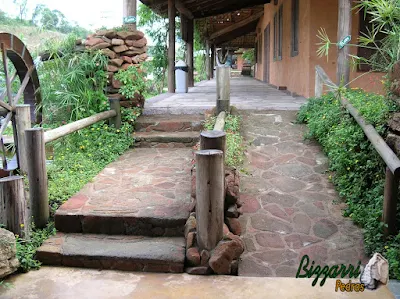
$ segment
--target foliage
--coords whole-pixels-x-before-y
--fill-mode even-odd
[[[61,45],[53,45],[51,55],[53,59],[41,64],[38,69],[42,92],[44,115],[49,118],[47,122],[56,121],[72,121],[87,117],[107,109],[108,105],[107,99],[103,91],[107,84],[107,75],[105,69],[109,59],[100,52],[92,52],[76,53],[73,49],[73,47],[76,36],[71,36]]]
[[[345,199],[347,207],[343,214],[349,217],[364,229],[364,243],[367,254],[371,254],[375,252],[381,252],[389,259],[391,276],[400,279],[398,258],[399,236],[393,239],[384,240],[382,235],[383,225],[380,220],[382,213],[385,170],[385,164],[369,141],[365,136],[363,131],[355,121],[341,106],[338,100],[332,93],[317,99],[313,98],[300,109],[297,120],[307,123],[309,131],[307,137],[314,138],[319,141],[328,157],[330,162],[331,180],[335,184],[341,198]],[[395,107],[384,97],[372,94],[367,94],[360,90],[352,90],[347,92],[346,97],[356,107],[367,121],[375,126],[381,134],[385,134],[384,127],[390,113]]]
[[[244,140],[240,133],[242,117],[240,116],[228,114],[225,119],[225,127],[224,129],[226,133],[226,145],[225,164],[229,166],[237,168],[244,163],[245,153],[245,149]],[[204,128],[207,130],[213,130],[216,121],[216,117],[209,117],[204,124]]]
[[[252,49],[248,49],[243,52],[242,57],[246,60],[247,60],[252,64],[256,63],[255,62],[255,50],[253,47]]]
[[[204,41],[202,40],[200,31],[198,26],[195,22],[194,33],[194,61],[195,77],[194,75],[195,82],[199,82],[207,79],[206,66],[206,57],[205,53],[206,47]]]
[[[400,60],[400,4],[399,0],[364,0],[358,2],[355,8],[359,11],[364,10],[364,18],[369,16],[372,29],[368,29],[368,32],[358,38],[358,44],[348,44],[348,46],[353,46],[375,50],[371,57],[368,58],[352,55],[354,64],[365,64],[370,65],[373,71],[387,72],[391,70],[394,63]],[[319,56],[328,56],[330,48],[338,44],[331,41],[325,30],[322,27],[317,36],[320,40],[319,45],[320,46],[317,52]]]
[[[143,75],[141,70],[134,66],[130,66],[127,70],[119,70],[115,77],[118,80],[123,84],[119,90],[122,95],[129,99],[133,99],[135,97],[135,93],[139,94],[143,94],[146,89],[146,83]]]

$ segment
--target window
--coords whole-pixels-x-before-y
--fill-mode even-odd
[[[283,5],[281,5],[279,9],[275,14],[274,19],[274,60],[282,60],[282,49],[283,29]]]
[[[292,0],[292,21],[291,28],[292,26],[291,37],[291,56],[293,57],[298,55],[299,53],[299,0]]]
[[[365,34],[369,35],[369,31],[373,30],[372,29],[372,25],[371,21],[373,17],[369,14],[365,14],[363,8],[359,13],[359,34],[360,36],[364,36]],[[368,59],[377,51],[376,49],[372,49],[360,47],[357,47],[357,56],[360,57]],[[358,66],[358,71],[364,71],[366,72],[371,70],[371,66],[369,64],[363,63],[362,60]],[[386,35],[380,32],[376,35],[375,41],[376,40],[378,45],[380,44],[379,41],[383,39]]]

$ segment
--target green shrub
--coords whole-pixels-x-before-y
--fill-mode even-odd
[[[228,114],[225,120],[226,144],[225,164],[229,166],[237,168],[243,164],[245,155],[245,149],[244,140],[240,133],[242,117]],[[206,121],[204,125],[205,129],[209,130],[213,130],[216,121],[216,117],[209,117]]]
[[[309,130],[306,137],[318,139],[329,159],[331,173],[330,178],[335,185],[340,195],[347,203],[347,208],[344,212],[344,216],[350,217],[354,222],[362,227],[364,231],[364,242],[366,253],[371,254],[375,252],[381,252],[389,259],[391,276],[400,279],[400,266],[398,260],[400,254],[398,250],[400,243],[400,235],[394,238],[384,240],[382,235],[383,225],[381,221],[383,202],[383,193],[385,173],[385,164],[364,134],[361,128],[349,114],[341,106],[338,100],[332,93],[317,99],[311,98],[308,103],[302,106],[298,114],[298,121],[306,123]],[[345,96],[360,112],[366,120],[375,126],[383,136],[385,132],[385,125],[390,113],[395,107],[382,96],[366,93],[360,90],[347,91]]]
[[[141,95],[146,89],[146,83],[141,72],[141,70],[134,66],[130,66],[127,70],[119,70],[115,77],[118,80],[123,84],[119,90],[122,95],[129,99],[133,99],[136,93]]]

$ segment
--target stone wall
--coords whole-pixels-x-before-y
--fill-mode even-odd
[[[105,55],[109,57],[109,62],[107,66],[108,81],[109,83],[107,90],[109,98],[117,98],[121,100],[121,105],[124,107],[143,107],[144,103],[144,98],[142,95],[136,94],[134,99],[128,99],[119,94],[119,89],[121,86],[121,82],[115,79],[115,75],[120,69],[125,70],[131,66],[139,67],[139,65],[148,59],[147,50],[147,40],[144,36],[144,33],[140,31],[120,31],[112,29],[108,30],[100,30],[93,34],[88,36],[85,40],[76,42],[89,50],[101,50]]]
[[[197,224],[196,219],[195,205],[196,199],[196,179],[195,170],[193,167],[192,172],[192,190],[191,194],[193,201],[193,205],[192,212],[185,225],[186,251],[186,272],[190,274],[203,275],[210,274],[233,275],[237,275],[238,271],[238,260],[244,249],[244,243],[240,237],[241,233],[241,226],[238,217],[242,214],[241,209],[242,204],[239,199],[239,188],[240,182],[239,173],[236,169],[228,168],[225,171],[225,193],[223,238],[212,251],[200,250],[196,240],[196,228]]]

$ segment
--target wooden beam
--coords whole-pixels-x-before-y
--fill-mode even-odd
[[[168,8],[169,30],[169,36],[168,59],[168,92],[171,93],[175,93],[175,19],[176,15],[175,4],[175,0],[168,0]]]
[[[210,62],[210,42],[208,39],[206,42],[206,55],[205,60],[206,68],[207,80],[209,80],[211,79]]]
[[[189,19],[188,21],[187,19],[187,31],[188,35],[187,46],[187,54],[188,74],[188,86],[193,88],[194,84],[194,21],[193,19]]]
[[[216,51],[214,43],[212,46],[211,44],[211,55],[210,68],[210,72],[211,76],[210,76],[213,80],[214,76],[215,59],[215,53]]]
[[[210,35],[210,39],[213,40],[223,35],[225,35],[229,33],[239,29],[253,22],[254,22],[263,16],[264,12],[263,11],[259,11],[261,12],[256,13],[245,19],[239,22],[234,24],[215,32]]]
[[[180,13],[184,15],[191,20],[195,19],[191,11],[179,0],[175,0],[175,6],[176,8],[179,12]]]
[[[346,37],[351,35],[352,13],[352,0],[338,0],[339,6],[338,29],[337,36],[339,42]],[[341,84],[345,85],[349,83],[350,74],[350,70],[349,57],[350,49],[348,46],[344,46],[342,49],[338,49],[337,64],[337,71],[336,75],[337,83],[340,87]]]

